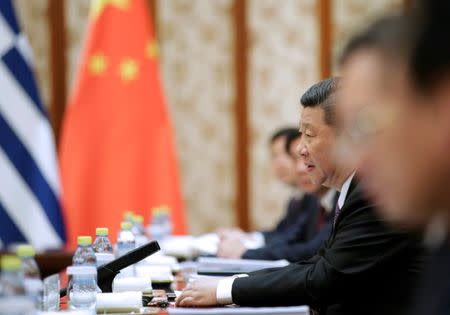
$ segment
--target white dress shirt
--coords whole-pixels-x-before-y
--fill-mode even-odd
[[[216,291],[216,297],[218,304],[222,305],[233,304],[232,297],[232,286],[235,279],[239,277],[245,277],[249,275],[244,274],[240,274],[242,275],[237,275],[219,280],[218,285]],[[355,174],[354,171],[347,179],[344,183],[340,191],[338,202],[338,206],[339,206],[341,210],[343,206],[346,199],[351,182]],[[335,191],[332,188],[321,200],[321,204],[325,201],[324,199],[327,195],[328,199],[335,194],[330,193]],[[327,209],[327,207],[324,208]]]
[[[338,203],[339,209],[342,209],[347,196],[350,185],[353,178],[355,174],[355,172],[353,172],[347,179],[344,183],[340,191],[340,194],[338,199]]]
[[[335,198],[336,190],[334,189],[329,189],[325,194],[325,195],[320,198],[320,205],[324,208],[327,213],[329,213],[333,211],[335,207],[334,198]]]

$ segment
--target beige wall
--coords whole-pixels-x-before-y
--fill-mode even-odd
[[[69,96],[70,94],[71,88],[76,74],[78,62],[81,56],[81,52],[84,38],[88,25],[88,17],[91,0],[77,0],[75,1],[65,1],[66,30],[67,38],[67,47],[66,51],[67,65],[67,77],[66,81],[68,85]]]
[[[286,201],[292,191],[275,180],[270,171],[268,144],[268,140],[272,132],[280,126],[298,126],[299,97],[311,83],[318,79],[318,67],[317,56],[319,46],[315,0],[285,0],[281,1],[273,0],[249,0],[248,4],[249,44],[249,64],[248,75],[250,132],[251,138],[250,150],[251,200],[251,216],[254,227],[263,228],[272,226],[277,220],[285,209]]]
[[[195,234],[209,231],[219,226],[229,226],[235,224],[235,184],[237,175],[235,169],[235,126],[233,106],[235,98],[234,47],[235,28],[232,7],[234,0],[158,0],[157,5],[157,26],[160,37],[161,69],[167,100],[175,130],[176,142],[190,229]],[[273,129],[283,125],[298,125],[299,96],[318,79],[318,53],[320,44],[317,15],[317,0],[247,0],[248,64],[248,91],[250,150],[250,191],[251,223],[257,228],[270,226],[280,216],[290,190],[275,181],[270,174],[267,141]],[[35,57],[35,67],[44,100],[48,105],[50,98],[50,80],[48,16],[47,11],[49,0],[14,0],[19,12],[19,17],[30,40]],[[334,59],[345,42],[357,27],[366,24],[376,15],[400,4],[402,0],[333,0],[332,24],[334,40],[333,53]],[[66,17],[68,85],[73,81],[87,24],[89,0],[65,1]]]
[[[17,11],[17,16],[20,24],[22,25],[23,31],[27,34],[33,54],[34,68],[38,85],[40,89],[41,96],[45,105],[49,107],[50,101],[51,74],[50,63],[50,39],[48,19],[48,0],[16,0],[13,2]]]
[[[234,156],[235,152],[234,137],[235,129],[233,112],[234,98],[233,46],[234,42],[231,10],[232,0],[172,0],[158,2],[158,27],[160,36],[162,73],[168,102],[171,110],[172,119],[176,132],[176,141],[181,170],[184,196],[188,212],[188,219],[191,232],[199,233],[213,229],[220,225],[229,226],[234,225],[235,175]]]
[[[400,8],[400,10],[404,0],[378,0],[374,1],[356,0],[334,0],[332,8],[332,23],[334,43],[333,48],[333,60],[334,72],[337,68],[337,59],[347,40],[360,29],[366,27],[377,17],[383,14],[388,13]]]

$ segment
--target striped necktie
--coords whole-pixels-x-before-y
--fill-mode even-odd
[[[337,219],[341,212],[341,208],[339,206],[337,202],[335,210],[335,214],[334,219],[333,226],[335,229]]]

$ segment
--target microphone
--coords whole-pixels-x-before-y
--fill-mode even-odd
[[[119,274],[121,270],[138,262],[155,253],[161,249],[159,245],[156,241],[152,241],[139,247],[116,259],[112,261],[97,268],[97,284],[102,291],[103,292],[112,292],[112,283],[117,274]],[[67,288],[60,289],[60,297],[66,296],[67,292]]]

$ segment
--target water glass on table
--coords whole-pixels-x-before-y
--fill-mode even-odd
[[[43,282],[43,311],[59,311],[60,307],[60,278],[59,274],[55,274],[45,278]]]

